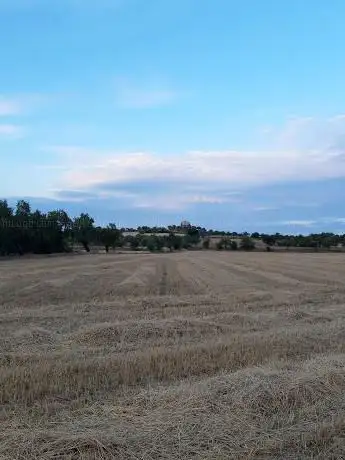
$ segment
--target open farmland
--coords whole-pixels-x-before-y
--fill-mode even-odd
[[[342,459],[345,454],[345,260],[342,254],[294,254],[197,251],[168,254],[88,255],[23,259],[0,262],[0,459],[6,459],[254,459]]]

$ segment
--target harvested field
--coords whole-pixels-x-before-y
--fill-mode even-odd
[[[345,262],[343,254],[254,253],[199,251],[172,254],[90,255],[0,261],[0,459],[86,459],[218,459],[344,459],[345,455]]]

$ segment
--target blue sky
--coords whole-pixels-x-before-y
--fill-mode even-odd
[[[87,210],[101,223],[115,222],[120,225],[167,224],[186,219],[207,227],[254,231],[312,232],[322,230],[345,232],[345,107],[344,0],[297,0],[0,0],[0,165],[1,169],[0,196],[14,201],[18,197],[28,197],[33,205],[47,209],[65,207],[72,215]]]

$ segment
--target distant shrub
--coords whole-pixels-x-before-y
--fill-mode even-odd
[[[218,250],[222,250],[224,249],[224,245],[222,240],[221,240],[217,242],[216,245],[216,249]]]
[[[209,239],[205,239],[202,244],[204,250],[205,249],[209,249],[210,245],[210,241]]]
[[[232,240],[228,237],[224,237],[219,241],[217,242],[216,246],[217,250],[236,250],[238,249],[238,245],[237,241],[233,240]]]
[[[254,250],[255,248],[255,244],[253,240],[250,237],[246,236],[242,238],[240,245],[240,249],[247,251]]]
[[[232,240],[230,244],[230,249],[232,250],[236,250],[238,249],[238,245],[237,241],[233,240]]]

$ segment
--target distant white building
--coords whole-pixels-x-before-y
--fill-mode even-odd
[[[182,221],[180,225],[181,229],[188,229],[192,227],[191,223],[188,221]]]

